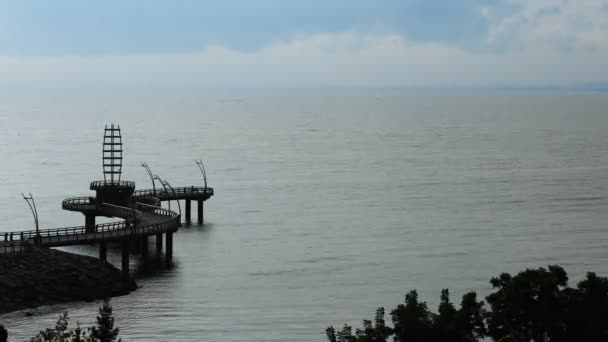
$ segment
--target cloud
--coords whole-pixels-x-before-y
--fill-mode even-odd
[[[287,86],[399,86],[539,84],[586,82],[602,82],[608,80],[607,68],[597,67],[603,65],[608,56],[606,49],[566,54],[543,48],[503,54],[473,51],[444,44],[413,43],[399,35],[364,36],[350,33],[315,35],[271,43],[258,51],[246,52],[220,47],[212,47],[196,53],[153,55],[130,55],[83,57],[0,58],[0,84],[49,85],[197,85],[225,87],[238,86],[268,87]]]
[[[505,44],[509,47],[514,47],[524,49],[534,49],[540,47],[557,49],[565,51],[580,49],[603,49],[608,47],[608,0],[508,0],[507,3],[515,9],[510,13],[502,18],[494,18],[489,30],[488,37],[490,43],[499,44]],[[489,7],[485,13],[491,13]]]
[[[212,46],[198,52],[184,53],[38,57],[0,57],[0,85],[92,86],[199,85],[211,87],[304,87],[327,86],[372,87],[530,85],[559,85],[579,83],[608,83],[608,69],[604,66],[608,57],[608,0],[553,1],[549,0],[507,0],[510,10],[506,12],[497,7],[487,6],[480,9],[479,14],[488,20],[487,45],[475,49],[444,43],[411,41],[402,33],[369,34],[348,32],[305,35],[271,42],[254,51],[242,51],[219,45]]]

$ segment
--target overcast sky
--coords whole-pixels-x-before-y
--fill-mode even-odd
[[[197,85],[227,87],[325,86],[370,87],[534,85],[608,84],[608,0],[254,0],[215,0],[137,1],[115,0],[94,1],[76,0],[0,1],[0,85]]]

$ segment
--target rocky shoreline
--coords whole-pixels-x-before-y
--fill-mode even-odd
[[[18,310],[46,305],[72,301],[90,301],[128,294],[137,288],[135,281],[131,278],[124,280],[121,271],[108,262],[95,258],[47,248],[33,248],[25,252],[9,255],[0,255],[0,314]]]

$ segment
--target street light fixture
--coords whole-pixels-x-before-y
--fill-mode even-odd
[[[151,180],[153,188],[153,192],[154,196],[156,194],[155,187],[155,178],[149,166],[146,162],[142,162],[141,166],[144,167],[148,174]]]
[[[164,180],[157,175],[154,175],[154,179],[158,180],[160,182],[164,189],[166,193],[168,193],[170,189],[171,191],[176,198],[177,196],[175,189],[167,182],[169,181]],[[181,206],[179,202],[180,201],[176,199],[177,204],[180,215],[181,217]],[[171,208],[171,201],[169,201],[169,211]]]
[[[166,185],[165,185],[163,180],[158,175],[154,175],[153,178],[153,180],[158,180],[161,185],[162,185],[165,192],[168,192]],[[170,211],[171,207],[171,201],[169,201],[168,208]],[[162,204],[161,205],[162,207]]]
[[[207,189],[207,181],[206,174],[202,160],[195,160],[195,161],[201,172],[204,180],[204,185],[206,191]]]
[[[173,193],[174,196],[177,197],[176,191],[175,190],[170,184],[167,180],[164,180],[164,184],[169,188],[170,188]],[[181,217],[182,212],[181,211],[181,207],[180,203],[178,199],[176,199],[177,205],[178,205],[178,209],[180,217]]]
[[[36,237],[35,241],[37,245],[40,236],[39,227],[39,223],[37,210],[34,199],[31,193],[30,192],[28,197],[22,193],[21,193],[23,197],[26,201],[28,205],[29,206],[34,218],[36,230]]]

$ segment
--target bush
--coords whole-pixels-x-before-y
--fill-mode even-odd
[[[495,291],[486,298],[490,307],[489,312],[485,309],[483,301],[478,301],[475,291],[465,294],[458,309],[451,303],[448,289],[442,290],[438,313],[431,312],[428,308],[426,302],[419,302],[416,290],[410,291],[405,297],[405,303],[397,306],[391,313],[394,329],[383,325],[384,308],[379,308],[376,315],[376,324],[372,326],[371,321],[364,321],[364,330],[357,329],[353,335],[352,327],[345,325],[338,333],[331,325],[326,331],[329,342],[384,342],[393,334],[395,342],[475,342],[486,337],[499,342],[548,342],[577,341],[595,342],[608,341],[608,278],[599,277],[594,273],[588,273],[586,279],[580,282],[576,288],[567,287],[568,278],[564,269],[558,266],[550,266],[546,269],[542,268],[523,271],[514,276],[504,273],[490,281]]]
[[[49,328],[39,332],[39,334],[31,339],[30,342],[113,342],[117,341],[119,329],[114,327],[114,319],[111,306],[108,300],[104,300],[102,305],[99,309],[99,314],[96,326],[90,327],[84,332],[77,321],[77,328],[72,330],[68,329],[69,323],[69,318],[67,313],[62,314],[59,318],[54,328]],[[118,338],[118,342],[122,341]]]

